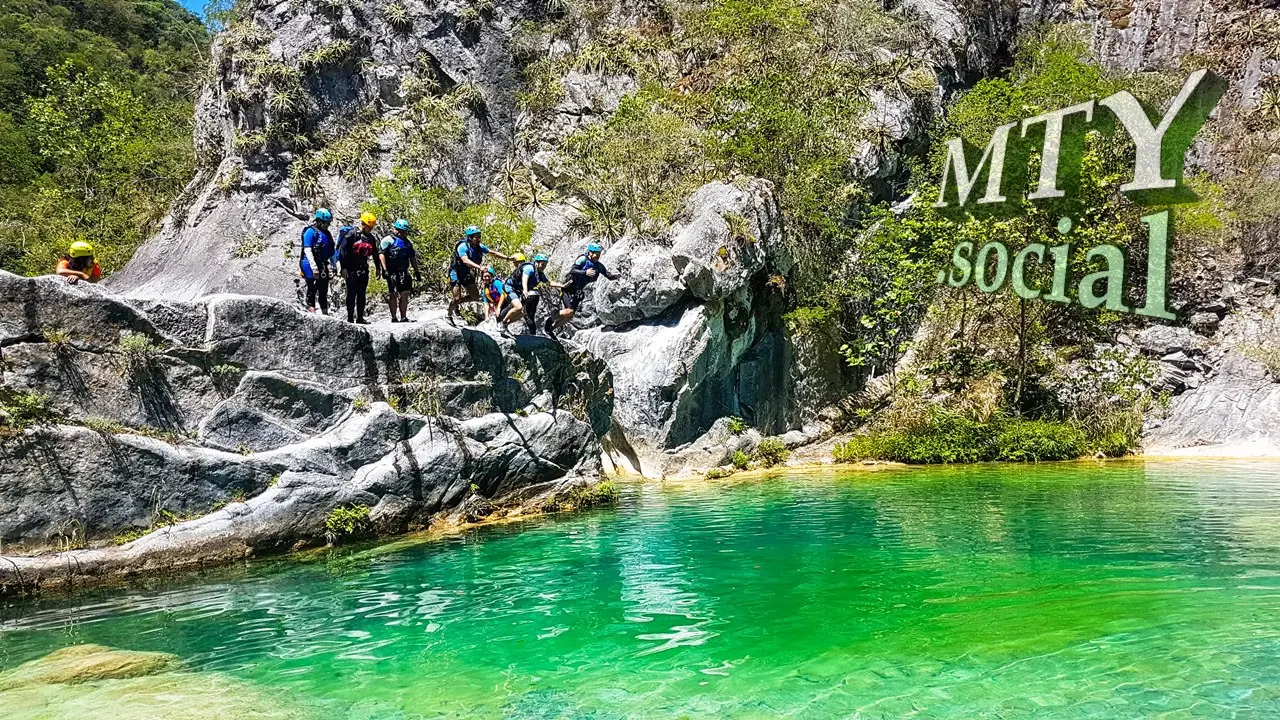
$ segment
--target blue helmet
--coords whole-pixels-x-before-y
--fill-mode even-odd
[[[598,253],[603,251],[602,246],[597,243],[591,242],[593,243],[588,244],[587,249],[588,252],[594,252]]]
[[[533,262],[548,262],[549,260],[548,256],[544,254],[540,253],[534,255]]]
[[[314,214],[314,219],[318,221],[329,222],[332,220],[332,214],[330,210],[326,208],[318,208]]]
[[[411,225],[406,219],[400,218],[395,221],[393,225],[395,229],[407,232],[411,229]]]
[[[464,231],[464,237],[471,238],[469,237],[480,235],[482,231],[478,227],[474,225],[467,226]]]

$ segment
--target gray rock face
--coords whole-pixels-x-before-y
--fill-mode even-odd
[[[9,552],[105,541],[119,533],[201,514],[233,500],[268,493],[285,505],[264,505],[252,531],[235,531],[244,552],[315,538],[314,516],[346,502],[377,507],[379,529],[420,523],[476,492],[492,500],[552,483],[591,481],[600,464],[597,437],[608,432],[613,409],[612,375],[602,360],[542,338],[499,339],[477,330],[427,323],[396,327],[356,326],[303,313],[281,301],[243,296],[214,296],[190,303],[126,303],[101,291],[53,278],[28,279],[0,272],[5,389],[45,393],[69,424],[38,428],[0,440],[0,506],[15,509],[0,515],[0,538]],[[402,480],[377,492],[348,486],[362,468],[383,463]],[[297,510],[305,515],[277,528],[267,526]],[[415,442],[432,451],[426,464],[413,454]],[[287,504],[275,487],[298,495]],[[403,415],[377,400],[395,401]],[[546,397],[544,413],[531,401]]]
[[[1163,384],[1175,394],[1166,413],[1149,418],[1144,435],[1144,447],[1149,454],[1280,455],[1280,378],[1276,373],[1274,354],[1280,338],[1280,321],[1274,309],[1265,311],[1248,307],[1226,317],[1211,341],[1182,328],[1153,328],[1136,336],[1138,346],[1160,356]],[[1273,309],[1275,297],[1269,296]]]
[[[334,531],[325,525],[334,508],[369,508],[370,531],[395,532],[426,524],[434,514],[458,504],[474,490],[492,498],[516,493],[543,495],[593,480],[599,472],[598,446],[591,427],[564,412],[525,417],[494,415],[465,422],[412,420],[377,402],[368,412],[357,413],[331,431],[290,447],[246,457],[197,449],[175,448],[144,438],[91,439],[92,430],[64,427],[43,431],[23,440],[29,444],[47,443],[82,460],[51,473],[47,483],[27,494],[17,513],[8,513],[1,527],[8,536],[43,527],[73,503],[88,511],[84,533],[92,534],[111,521],[146,525],[146,502],[161,495],[136,492],[153,485],[166,499],[194,503],[201,490],[214,494],[231,486],[254,496],[193,519],[172,524],[119,547],[73,551],[52,556],[8,557],[0,576],[0,594],[138,573],[177,569],[321,542]],[[104,470],[100,457],[110,457],[113,445],[126,472]],[[17,467],[19,483],[29,483],[33,473],[21,458],[3,467]]]
[[[804,377],[793,363],[796,351],[783,333],[777,311],[771,308],[767,275],[790,270],[771,185],[755,179],[736,184],[710,183],[694,193],[667,238],[653,243],[626,238],[606,249],[602,259],[620,280],[598,279],[582,313],[589,318],[573,340],[609,364],[615,383],[614,427],[604,442],[612,463],[647,475],[662,476],[720,464],[726,456],[721,450],[706,450],[725,438],[706,436],[718,419],[739,414],[764,432],[782,432],[797,424],[813,406],[797,404],[795,393]]]
[[[246,448],[254,451],[263,451],[302,441],[329,428],[350,410],[351,400],[317,384],[292,380],[275,373],[250,372],[246,374],[235,393],[216,407],[201,423],[198,438],[202,444],[231,452]]]

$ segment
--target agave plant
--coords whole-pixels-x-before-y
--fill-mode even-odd
[[[1255,112],[1273,122],[1280,121],[1280,89],[1271,89],[1264,92],[1253,112]]]
[[[288,91],[278,91],[271,94],[268,98],[266,104],[267,108],[273,113],[277,115],[288,115],[293,113],[300,109],[301,104],[300,100],[295,93]]]
[[[388,24],[393,28],[399,31],[406,31],[412,27],[413,23],[413,19],[405,7],[398,3],[392,3],[386,7],[385,14]]]

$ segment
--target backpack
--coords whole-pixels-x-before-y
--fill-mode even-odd
[[[349,257],[366,259],[372,256],[374,247],[366,238],[365,234],[357,232],[353,226],[345,226],[339,230],[338,241],[339,261],[344,260]]]

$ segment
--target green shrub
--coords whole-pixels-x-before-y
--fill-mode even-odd
[[[606,506],[616,504],[620,496],[620,492],[616,483],[610,480],[606,480],[592,486],[575,488],[568,493],[568,503],[577,509]]]
[[[123,545],[138,539],[150,533],[153,528],[137,528],[125,531],[114,536],[112,539],[113,545]]]
[[[124,358],[128,366],[135,369],[149,364],[154,357],[162,352],[163,348],[152,341],[150,337],[142,333],[130,332],[125,332],[121,336],[116,349]]]
[[[232,258],[245,259],[256,257],[266,250],[268,245],[266,238],[261,235],[255,234],[250,234],[242,238],[232,249]]]
[[[482,229],[485,244],[492,249],[510,254],[518,251],[531,241],[534,223],[497,202],[472,204],[459,192],[419,183],[411,173],[401,170],[391,178],[376,178],[370,187],[374,200],[367,208],[380,217],[407,219],[415,229],[412,239],[422,267],[424,284],[429,289],[444,290],[448,278],[440,269],[445,267],[466,226],[475,225]]]
[[[870,459],[889,460],[913,464],[968,463],[995,460],[1020,462],[1074,459],[1092,451],[1093,443],[1087,435],[1073,423],[1048,420],[1027,420],[999,417],[987,422],[977,421],[940,408],[931,408],[927,414],[899,428],[877,428],[864,435],[858,435],[834,448],[833,455],[836,462],[853,462]],[[1114,453],[1114,444],[1130,447],[1120,438],[1108,446]]]
[[[727,428],[733,435],[739,435],[747,431],[750,426],[740,417],[734,416],[727,419]]]
[[[129,428],[118,422],[110,419],[98,417],[90,417],[83,421],[84,426],[92,431],[107,435],[123,434],[130,432]]]
[[[70,340],[70,333],[65,330],[57,328],[45,328],[42,334],[44,341],[58,347],[66,345]]]
[[[979,462],[994,459],[996,430],[991,424],[969,419],[958,414],[939,410],[930,411],[928,422],[910,428],[896,437],[886,438],[886,450],[895,457],[888,458],[912,464],[939,464]]]
[[[782,441],[775,438],[768,438],[761,441],[754,452],[754,459],[765,467],[771,467],[785,462],[790,455],[790,451]]]
[[[1087,448],[1086,438],[1080,430],[1070,424],[1040,420],[1013,420],[1005,423],[996,439],[996,459],[1017,462],[1075,459],[1084,454]]]
[[[372,528],[369,520],[370,508],[364,505],[354,505],[350,507],[337,507],[330,511],[325,520],[325,527],[328,535],[334,539],[354,536],[366,533]]]
[[[1095,456],[1099,455],[1110,458],[1122,457],[1130,453],[1138,444],[1137,439],[1122,430],[1114,430],[1090,437],[1086,444],[1087,454]]]
[[[870,434],[852,437],[844,443],[838,444],[833,448],[833,459],[839,463],[849,463],[864,460],[878,460],[891,459],[893,454],[891,440],[899,436],[891,435]]]
[[[749,467],[751,459],[749,455],[740,450],[734,452],[731,458],[731,463],[736,470],[745,470]]]
[[[705,479],[709,480],[720,479],[732,476],[736,471],[732,468],[724,468],[718,467],[708,470],[705,474]]]
[[[17,392],[0,389],[0,431],[19,432],[30,427],[55,424],[62,416],[53,406],[50,396],[44,393],[28,391]]]

